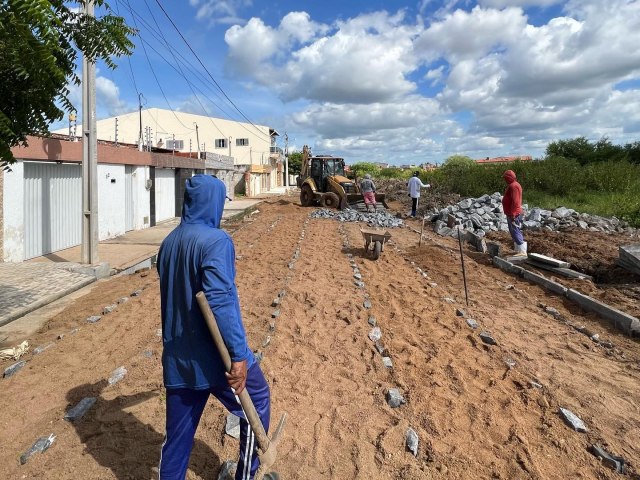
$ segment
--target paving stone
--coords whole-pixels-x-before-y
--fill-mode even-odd
[[[138,289],[131,293],[132,298],[133,297],[137,297],[141,295],[143,290],[142,289]]]
[[[272,302],[271,306],[273,307],[277,307],[280,303],[280,297],[276,297]]]
[[[381,329],[379,327],[375,327],[370,330],[370,331],[368,335],[369,339],[374,342],[376,342],[381,339],[382,335]]]
[[[112,385],[117,383],[125,377],[127,373],[127,369],[123,366],[116,368],[112,373],[112,374],[108,380],[108,385]]]
[[[71,422],[74,422],[82,418],[87,412],[96,402],[96,397],[85,397],[76,405],[72,408],[65,414],[64,419]]]
[[[226,418],[225,431],[226,434],[236,439],[240,439],[240,418],[235,415],[228,413]]]
[[[4,372],[3,377],[9,377],[13,375],[23,368],[26,364],[26,361],[22,360],[13,364],[6,368],[5,368]]]
[[[397,408],[406,403],[406,401],[400,392],[397,388],[392,388],[387,390],[386,395],[386,400],[388,404],[392,408]]]
[[[234,480],[237,467],[237,463],[227,459],[221,467],[220,471],[218,475],[217,480]]]
[[[33,355],[37,355],[54,346],[56,344],[52,342],[52,343],[47,344],[36,347],[33,351]]]
[[[417,457],[418,451],[419,442],[419,438],[416,432],[412,428],[408,428],[405,437],[405,443],[407,448],[413,455]]]
[[[466,323],[473,329],[477,329],[479,326],[477,322],[473,319],[470,318],[466,319]]]
[[[120,297],[122,298],[118,299],[117,303],[119,304],[123,304],[129,301],[129,298],[127,297]]]
[[[274,331],[276,327],[275,323],[274,321],[270,321],[269,328],[270,331]]]
[[[373,326],[374,328],[377,324],[377,321],[375,317],[373,316],[369,316],[368,321],[369,325]]]
[[[386,352],[386,348],[380,341],[376,341],[375,340],[374,345],[379,354],[384,356]]]
[[[582,432],[589,432],[586,426],[583,422],[579,417],[569,410],[561,407],[559,411],[562,417],[568,425],[572,427],[575,431]]]
[[[490,256],[493,257],[499,257],[501,254],[501,247],[499,244],[492,242],[487,242],[486,247],[487,245],[487,250]]]
[[[464,317],[465,316],[465,312],[464,311],[460,309],[456,309],[456,316]]]
[[[365,283],[361,281],[355,281],[354,284],[360,288],[364,288],[365,287]]]
[[[489,332],[484,331],[479,334],[481,339],[485,344],[492,345],[497,345],[497,343],[494,338],[493,338]]]
[[[365,300],[363,304],[364,308],[369,309],[373,306],[372,305],[371,301],[367,298]]]
[[[101,316],[97,315],[94,315],[87,318],[87,322],[91,323],[95,323],[101,320]]]
[[[103,315],[105,315],[111,313],[117,309],[117,305],[113,304],[115,305],[110,305],[103,308]]]
[[[46,437],[41,437],[25,452],[20,456],[20,464],[23,465],[28,461],[30,457],[36,453],[41,453],[45,451],[54,443],[56,437],[53,433]]]
[[[280,313],[280,309],[278,309],[273,312],[272,311],[271,317],[274,318],[274,319],[279,317],[281,312]]]
[[[393,365],[392,360],[390,357],[386,357],[386,356],[382,358],[383,364],[386,368],[393,368]]]
[[[505,363],[510,370],[516,366],[516,361],[510,358],[506,358],[505,361]]]
[[[598,444],[595,444],[590,447],[589,451],[599,459],[605,465],[613,469],[616,473],[625,474],[625,465],[626,463],[623,457],[618,456],[611,454],[608,452]]]
[[[449,297],[444,297],[442,300],[447,303],[453,304],[454,302],[455,304],[455,300]]]
[[[267,336],[264,342],[263,343],[262,347],[264,348],[268,346],[270,344],[271,340],[271,336]]]
[[[360,280],[362,279],[362,275],[359,273],[354,274],[353,276],[356,280]]]

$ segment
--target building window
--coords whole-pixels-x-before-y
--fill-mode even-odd
[[[223,138],[224,139],[216,139],[215,142],[215,148],[226,148],[227,146],[227,140]]]
[[[247,138],[240,138],[236,139],[236,146],[249,146],[249,139]]]
[[[184,147],[184,141],[182,140],[166,140],[166,149],[177,150],[182,150]]]

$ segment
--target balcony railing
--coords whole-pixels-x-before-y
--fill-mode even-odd
[[[283,152],[282,148],[275,146],[271,146],[270,149],[270,153],[273,154],[283,154]]]

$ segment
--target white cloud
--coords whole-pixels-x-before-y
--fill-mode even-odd
[[[403,14],[390,15],[386,12],[375,12],[337,23],[332,33],[317,39],[316,35],[327,32],[327,27],[309,21],[306,13],[295,18],[285,17],[277,30],[267,27],[258,19],[252,19],[245,27],[235,26],[228,30],[225,39],[229,45],[228,64],[231,71],[253,76],[256,81],[276,89],[286,101],[302,98],[323,102],[352,103],[365,103],[387,101],[407,94],[415,90],[415,85],[405,77],[417,67],[417,60],[413,54],[412,37],[417,27],[403,25]],[[294,40],[303,43],[310,41],[298,48],[284,49],[292,46],[290,27],[295,22],[303,22],[307,29]],[[283,61],[271,63],[264,62],[279,55]]]
[[[240,11],[244,8],[251,6],[251,0],[188,0],[191,6],[197,8],[196,18],[199,20],[205,20],[213,24],[227,24],[244,23]]]
[[[516,6],[521,7],[532,7],[530,6],[546,7],[557,4],[561,3],[565,0],[478,0],[479,4],[486,7],[499,8],[512,7]]]
[[[127,103],[120,98],[120,89],[113,81],[104,77],[98,76],[96,79],[96,99],[97,107],[105,109],[110,117],[127,112],[131,110]]]

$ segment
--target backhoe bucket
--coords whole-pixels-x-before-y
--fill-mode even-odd
[[[350,208],[358,210],[366,210],[364,202],[364,198],[362,194],[347,194],[347,202]],[[376,193],[375,196],[376,203],[383,206],[384,208],[388,209],[389,207],[385,199],[385,194],[380,194]]]

